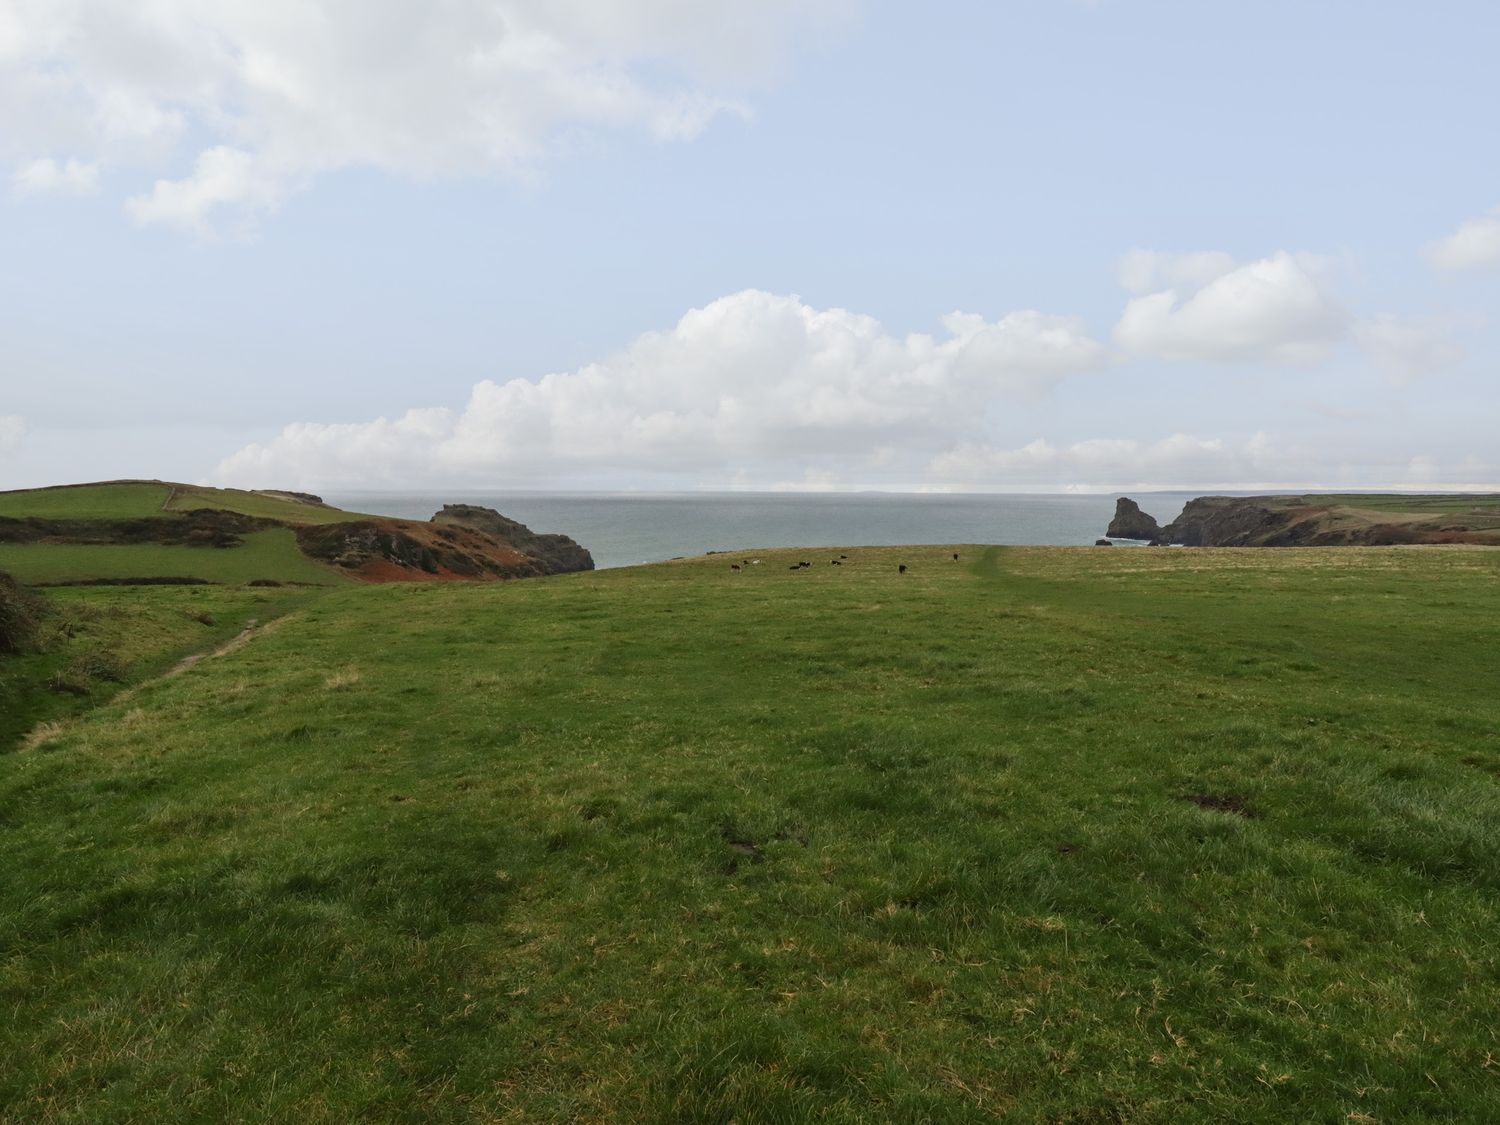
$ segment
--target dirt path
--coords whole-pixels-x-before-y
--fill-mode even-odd
[[[127,702],[143,689],[174,678],[206,660],[224,656],[243,647],[255,638],[280,627],[291,615],[287,614],[270,620],[262,624],[251,618],[238,634],[214,648],[187,655],[164,672],[118,692],[99,706],[107,706]],[[16,747],[21,751],[31,750],[61,733],[84,716],[80,715],[66,720],[41,723],[27,734]]]

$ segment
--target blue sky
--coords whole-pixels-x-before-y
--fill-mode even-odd
[[[10,178],[0,205],[0,488],[133,475],[266,487],[1110,489],[1132,487],[1500,487],[1500,346],[1493,311],[1500,306],[1500,79],[1492,63],[1500,12],[1486,3],[1167,3],[1059,0],[940,4],[535,0],[282,0],[141,6],[106,0],[0,0],[0,152]]]

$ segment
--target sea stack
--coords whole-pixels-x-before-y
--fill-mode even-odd
[[[1155,519],[1142,511],[1134,501],[1121,496],[1117,501],[1114,517],[1107,529],[1106,536],[1112,539],[1116,538],[1149,541],[1162,537],[1162,530]]]

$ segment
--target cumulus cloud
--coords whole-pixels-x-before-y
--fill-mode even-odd
[[[24,418],[13,415],[0,415],[0,456],[8,455],[13,452],[19,447],[27,432],[27,425]]]
[[[806,459],[837,457],[878,459],[888,448],[949,440],[954,433],[972,433],[987,407],[1000,400],[1034,399],[1070,375],[1097,369],[1106,362],[1106,351],[1076,318],[1019,310],[994,321],[959,312],[943,318],[946,335],[890,335],[875,319],[844,310],[813,308],[797,298],[748,289],[689,312],[671,329],[645,333],[620,353],[572,372],[475,385],[463,409],[425,408],[391,419],[335,424],[303,422],[288,426],[272,441],[243,448],[219,464],[215,478],[226,483],[298,482],[313,486],[432,480],[547,481],[582,473],[745,474],[771,482],[803,469]]]
[[[1361,348],[1396,382],[1403,383],[1453,367],[1465,358],[1464,348],[1452,340],[1449,326],[1437,320],[1403,320],[1393,316],[1385,315],[1361,322],[1354,327],[1354,338]]]
[[[60,165],[54,158],[47,157],[29,161],[15,170],[12,176],[13,189],[17,195],[52,195],[85,196],[95,194],[99,191],[99,165],[70,159]]]
[[[126,5],[113,0],[15,0],[0,6],[0,101],[9,112],[3,145],[28,180],[89,185],[98,164],[163,163],[171,172],[128,206],[135,219],[202,230],[218,211],[269,209],[320,174],[347,167],[369,167],[416,178],[515,171],[539,160],[568,129],[626,129],[665,141],[692,138],[720,113],[744,113],[745,85],[774,66],[792,41],[844,17],[857,0],[618,0],[444,0],[439,5],[392,0],[160,0]],[[61,167],[36,154],[60,149],[89,157]]]
[[[1462,223],[1453,233],[1428,245],[1424,252],[1429,265],[1438,270],[1451,271],[1481,270],[1500,266],[1500,205],[1485,215]]]
[[[1216,254],[1152,255],[1137,250],[1122,263],[1121,276],[1127,287],[1174,282],[1172,287],[1134,297],[1127,304],[1114,331],[1115,343],[1128,352],[1165,359],[1222,362],[1264,361],[1288,364],[1319,363],[1347,333],[1351,317],[1327,289],[1328,262],[1314,255],[1283,252],[1224,271],[1225,257]]]
[[[1135,295],[1143,295],[1169,288],[1198,289],[1234,270],[1235,264],[1231,255],[1218,251],[1203,251],[1184,253],[1168,253],[1136,249],[1128,252],[1118,264],[1118,276],[1122,288]]]

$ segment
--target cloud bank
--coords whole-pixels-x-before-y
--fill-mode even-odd
[[[134,219],[205,231],[218,214],[269,210],[319,175],[348,167],[368,167],[415,178],[517,171],[544,157],[568,130],[627,130],[665,141],[692,138],[721,113],[744,114],[744,87],[774,67],[791,42],[847,16],[855,0],[617,0],[447,0],[429,5],[397,0],[172,0],[122,4],[111,0],[15,0],[0,6],[0,102],[8,108],[4,155],[20,163],[15,182],[32,190],[95,190],[101,166],[171,166],[177,170],[127,202]]]
[[[748,289],[689,312],[672,329],[644,334],[623,351],[598,363],[534,380],[480,381],[461,411],[439,407],[411,410],[399,418],[334,424],[304,422],[290,425],[268,443],[248,445],[219,464],[215,480],[252,486],[291,481],[320,486],[498,478],[542,484],[577,474],[709,474],[722,479],[748,470],[765,480],[781,479],[810,459],[867,459],[885,449],[914,444],[932,447],[974,430],[994,403],[1034,400],[1070,376],[1099,369],[1107,352],[1078,319],[1024,309],[995,320],[959,312],[943,318],[944,335],[891,336],[875,319],[840,309],[817,309],[794,298]]]
[[[999,448],[986,443],[962,443],[933,458],[928,468],[933,479],[956,484],[983,484],[1000,478],[1011,484],[1041,487],[1163,487],[1200,485],[1206,482],[1288,480],[1307,469],[1276,448],[1267,435],[1261,432],[1238,444],[1177,433],[1151,443],[1122,438],[1094,439],[1058,446],[1042,438],[1015,449]]]

